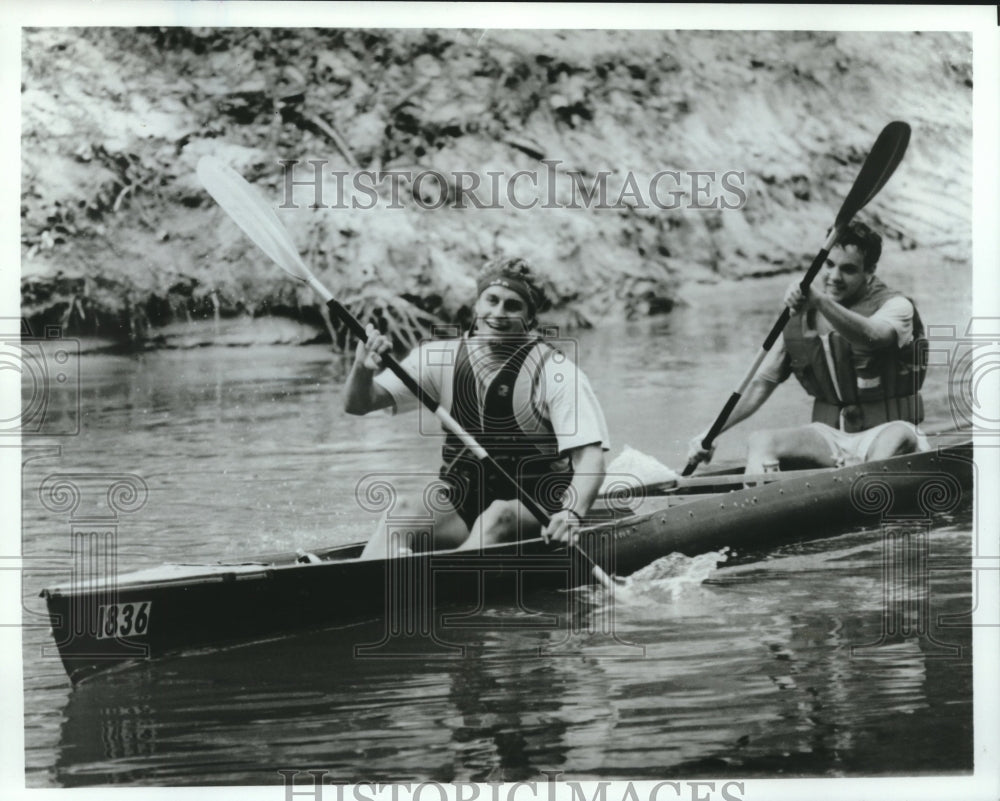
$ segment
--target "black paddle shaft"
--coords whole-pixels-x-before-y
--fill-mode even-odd
[[[390,354],[380,354],[381,361],[428,410],[440,417],[444,410],[439,410],[439,405]],[[550,521],[549,516],[521,486],[487,453],[484,460],[516,491],[519,499],[544,528]],[[327,306],[331,313],[344,323],[362,342],[367,341],[367,332],[364,325],[336,299],[328,301]]]
[[[432,413],[436,413],[439,405],[435,399],[428,395],[413,378],[390,354],[380,354],[381,363],[399,378],[409,391]],[[364,325],[336,299],[328,301],[327,306],[331,313],[347,326],[354,335],[363,342],[367,341],[368,335]]]
[[[727,401],[701,443],[704,450],[709,450],[738,403],[743,394],[738,391],[734,391]],[[763,343],[762,350],[768,353],[790,319],[790,310],[785,306]],[[819,271],[829,254],[829,249],[825,248],[818,253],[806,274],[800,283],[800,288],[804,294]],[[690,475],[697,466],[697,461],[686,465],[682,473],[683,477]]]

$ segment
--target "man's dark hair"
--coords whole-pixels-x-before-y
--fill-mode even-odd
[[[863,253],[865,270],[870,270],[874,269],[880,257],[882,249],[882,239],[880,235],[863,222],[853,221],[849,225],[837,243],[842,247],[853,245]]]

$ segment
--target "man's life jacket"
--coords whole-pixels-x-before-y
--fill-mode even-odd
[[[852,344],[835,330],[821,337],[812,324],[816,312],[812,311],[793,319],[784,331],[784,340],[792,371],[808,394],[814,398],[812,420],[849,432],[863,431],[888,421],[903,420],[918,424],[924,417],[922,399],[919,391],[926,375],[927,349],[922,322],[914,304],[913,339],[907,346],[875,349]],[[889,299],[902,295],[874,277],[862,296],[847,308],[869,318]]]
[[[508,475],[514,478],[544,506],[558,508],[557,500],[573,475],[570,458],[559,454],[557,439],[551,423],[534,404],[545,360],[556,349],[540,340],[534,340],[510,346],[510,355],[489,385],[481,401],[465,339],[458,346],[453,377],[451,415],[492,456]],[[448,432],[442,450],[445,471],[461,471],[468,476],[481,475],[482,467],[456,436]],[[538,423],[538,431],[527,432],[519,425],[515,408],[515,386],[521,371],[533,366],[528,404],[533,405],[530,414]],[[494,497],[513,498],[517,495],[504,479],[487,469],[486,478]],[[528,356],[536,348],[544,349],[528,368],[524,367]]]

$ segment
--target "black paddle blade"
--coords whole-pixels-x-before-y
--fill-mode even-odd
[[[911,129],[907,123],[900,121],[892,121],[883,129],[865,160],[857,177],[842,205],[835,221],[835,228],[841,229],[847,226],[856,213],[862,209],[881,189],[892,175],[904,156],[910,139]]]

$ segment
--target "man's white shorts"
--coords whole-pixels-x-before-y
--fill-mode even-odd
[[[891,421],[860,432],[850,433],[839,430],[822,423],[812,423],[808,426],[817,432],[829,446],[834,460],[837,466],[852,465],[868,461],[871,448],[879,434],[891,427],[905,426],[917,439],[917,451],[927,451],[932,448],[925,436],[911,423],[904,421]]]

